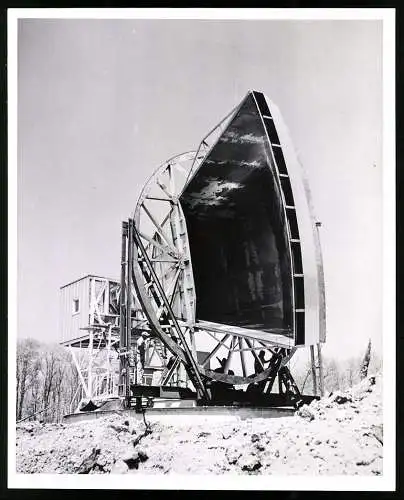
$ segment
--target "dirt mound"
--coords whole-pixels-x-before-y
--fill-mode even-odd
[[[345,474],[380,475],[382,471],[383,428],[382,423],[382,383],[380,374],[367,379],[349,391],[332,394],[322,400],[303,407],[292,417],[268,419],[252,419],[224,422],[213,422],[208,425],[187,423],[153,423],[147,426],[143,422],[116,414],[95,420],[68,424],[53,424],[25,423],[17,425],[17,472],[28,473],[76,473],[83,474],[106,473],[161,473],[224,474],[228,473],[251,474]]]

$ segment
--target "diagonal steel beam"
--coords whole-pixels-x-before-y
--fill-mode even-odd
[[[149,210],[146,206],[144,202],[141,205],[141,206],[155,227],[158,233],[165,242],[170,249],[175,253],[177,252],[175,248],[171,245],[171,243],[169,239],[163,230],[161,225],[157,222]]]
[[[241,363],[243,376],[246,377],[247,375],[247,373],[245,361],[245,353],[243,350],[243,339],[242,337],[238,337],[239,340],[240,354]]]
[[[200,365],[205,366],[210,359],[214,356],[230,335],[231,334],[226,334],[223,338],[216,346],[211,352],[210,354],[205,357],[205,358]]]

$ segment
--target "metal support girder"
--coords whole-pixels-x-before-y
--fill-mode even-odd
[[[73,347],[69,346],[69,349],[73,360],[83,388],[86,394],[86,397],[90,398],[89,392],[89,388],[84,379],[81,368],[77,359],[74,353]]]
[[[244,338],[240,337],[239,338],[240,355],[242,370],[243,376],[246,377],[247,375],[246,365],[245,360],[245,354],[243,350],[243,339]]]
[[[240,109],[246,99],[246,97],[243,101],[236,106],[214,127],[207,133],[201,141],[197,150],[194,156],[193,162],[191,167],[188,173],[186,180],[184,184],[184,190],[187,185],[192,173],[193,173],[194,167],[197,159],[201,159],[199,155],[202,146],[207,147],[210,151],[211,147],[207,145],[206,140],[219,128],[222,132],[222,124],[231,116],[235,115],[238,109]],[[203,156],[207,156],[206,152]]]
[[[321,348],[321,344],[320,341],[317,345],[318,353],[319,374],[320,389],[320,393],[321,397],[324,397],[324,379],[323,368],[322,355]]]
[[[316,366],[315,359],[314,346],[312,345],[311,344],[310,349],[311,365],[311,369],[313,385],[313,391],[314,395],[317,395],[317,383]]]
[[[212,358],[225,342],[230,335],[231,334],[226,334],[219,342],[214,348],[211,352],[211,353],[206,356],[203,360],[201,364],[203,365],[201,366],[205,366],[211,358]]]
[[[292,376],[288,367],[284,365],[279,371],[279,375],[286,389],[286,393],[290,398],[292,403],[296,409],[300,407],[303,403],[302,397],[300,392]]]
[[[249,338],[244,338],[245,341],[248,346],[248,347],[252,349],[251,351],[253,355],[255,360],[259,363],[263,370],[264,368],[262,361],[256,353],[252,348],[252,343]]]
[[[89,354],[88,375],[88,397],[91,399],[93,395],[93,375],[92,371],[93,363],[93,353],[94,335],[92,331],[90,331],[89,334],[89,348],[88,346]]]
[[[162,240],[164,240],[167,246],[175,256],[177,252],[176,250],[171,244],[168,237],[167,236],[163,230],[161,225],[159,224],[158,223],[149,210],[146,206],[144,202],[143,202],[141,206],[155,227]]]
[[[150,328],[162,341],[169,350],[180,358],[182,362],[186,361],[185,357],[183,352],[177,343],[173,341],[169,334],[165,333],[164,328],[171,327],[166,312],[163,312],[158,319],[151,304],[147,302],[148,298],[145,294],[145,287],[142,288],[142,285],[137,283],[137,279],[140,279],[141,275],[145,278],[147,282],[151,283],[151,277],[146,269],[142,265],[144,259],[138,259],[139,266],[135,266],[133,271],[135,275],[132,277],[136,289],[140,297],[143,297],[143,305],[144,313],[149,323]],[[161,307],[161,301],[158,295],[154,289],[154,287],[151,287],[151,293],[158,307]]]
[[[316,350],[314,345],[310,346],[311,369],[311,373],[313,382],[313,393],[317,396],[319,391],[321,397],[325,396],[324,395],[324,382],[323,365],[321,349],[321,343],[316,343]],[[317,357],[316,355],[316,351],[317,349]]]
[[[165,373],[161,381],[161,385],[166,385],[170,379],[174,372],[178,367],[180,362],[180,359],[177,357],[174,361],[169,369],[166,374]]]
[[[279,372],[281,364],[283,357],[280,353],[275,353],[271,359],[270,362],[271,367],[272,365],[272,370],[269,376],[268,377],[266,386],[265,393],[268,394],[271,392],[273,385],[277,375]]]
[[[236,344],[236,339],[234,336],[231,341],[230,348],[225,364],[224,369],[224,373],[228,373],[229,368],[233,354],[233,349],[235,348]]]
[[[125,337],[125,345],[127,352],[131,347],[132,306],[132,298],[130,277],[132,276],[133,260],[133,247],[132,243],[133,239],[133,220],[128,218],[128,235],[127,258],[127,264],[126,268],[127,282],[126,305],[126,314]],[[125,394],[127,402],[129,402],[130,394],[130,372],[127,360],[126,359],[125,384]]]
[[[125,311],[126,303],[126,266],[127,252],[128,230],[128,222],[122,222],[122,234],[121,257],[121,279],[120,302],[120,350],[126,350],[126,315]],[[125,385],[126,378],[123,374],[126,369],[126,358],[121,355],[120,357],[119,386]]]

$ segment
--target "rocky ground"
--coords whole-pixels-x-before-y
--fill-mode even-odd
[[[364,380],[361,384],[346,392],[333,394],[327,398],[303,407],[293,416],[269,419],[253,419],[219,422],[212,422],[208,424],[184,422],[154,423],[143,422],[116,414],[96,420],[65,424],[42,424],[31,422],[17,425],[17,473],[67,473],[92,474],[96,473],[191,474],[267,474],[382,475],[383,434],[382,419],[382,383],[380,374]]]

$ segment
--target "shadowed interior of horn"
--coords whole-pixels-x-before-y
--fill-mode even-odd
[[[274,169],[264,128],[253,98],[249,95],[182,194],[180,200],[186,219],[196,292],[196,319],[266,331],[274,331],[292,337],[292,293],[291,262],[288,247],[287,224],[283,210],[280,190],[273,173]]]

